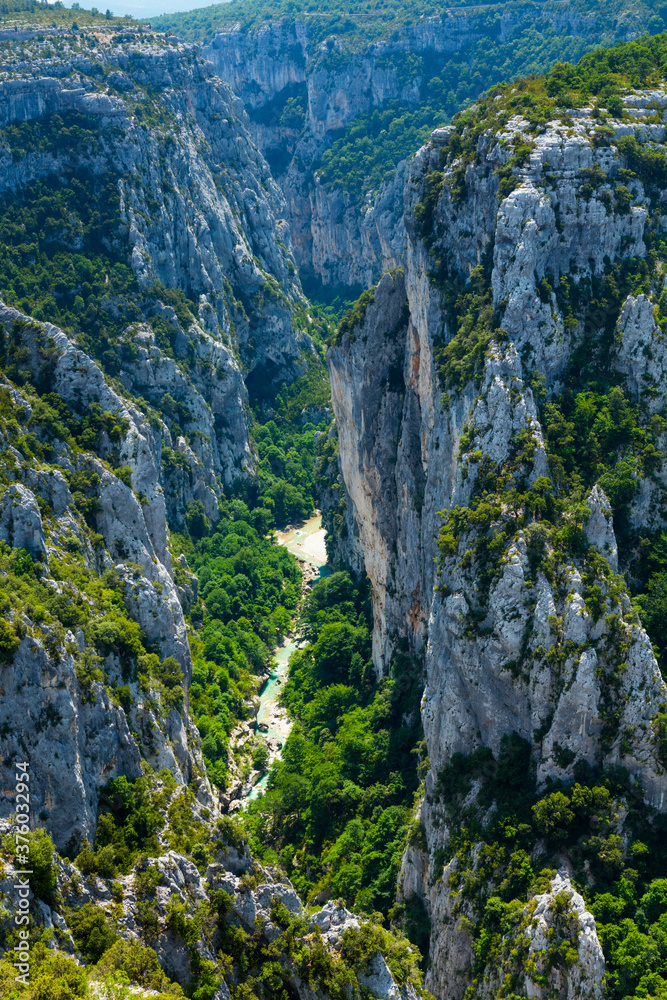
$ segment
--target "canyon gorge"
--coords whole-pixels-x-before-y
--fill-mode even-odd
[[[667,46],[662,7],[617,3],[609,16],[593,1],[419,10],[405,7],[266,11],[243,1],[143,22],[15,0],[0,24],[0,682],[1,992],[8,997],[184,996],[200,1000],[631,998],[661,997],[667,990],[667,504],[667,235]],[[16,982],[11,962],[26,942],[16,934],[22,836],[29,845],[30,982]],[[326,530],[326,568],[294,546],[299,531],[320,528]],[[267,690],[282,714],[279,740],[265,721]],[[21,819],[19,784],[29,790],[29,825]]]

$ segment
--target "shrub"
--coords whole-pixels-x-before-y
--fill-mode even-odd
[[[37,973],[31,986],[31,1000],[76,1000],[88,996],[88,984],[85,970],[78,965],[74,959],[59,952],[45,958],[39,966]]]
[[[537,828],[543,834],[558,840],[565,838],[569,827],[573,822],[575,817],[570,806],[570,799],[561,792],[555,792],[541,800],[532,807],[533,814]]]
[[[337,328],[334,343],[337,345],[341,343],[344,337],[355,329],[363,325],[367,308],[374,302],[374,290],[370,289],[363,292],[359,298],[355,303],[343,316]]]
[[[118,613],[95,623],[92,629],[94,643],[99,647],[105,656],[115,651],[122,659],[129,660],[146,653],[142,640],[143,634],[139,625]]]
[[[247,849],[247,842],[244,835],[234,821],[230,816],[223,816],[217,821],[216,828],[216,833],[219,838],[223,840],[225,844],[230,846],[240,853]]]
[[[16,633],[12,625],[7,619],[0,617],[0,661],[10,662],[13,658],[20,645],[20,638]]]
[[[157,678],[165,688],[165,702],[168,707],[179,709],[182,707],[183,697],[184,696],[182,684],[184,675],[179,663],[174,657],[167,657],[154,672]]]
[[[83,875],[86,876],[97,874],[97,856],[91,848],[86,838],[82,843],[81,849],[75,860],[76,866]]]
[[[374,954],[381,952],[397,984],[401,988],[409,984],[420,988],[422,979],[419,963],[421,958],[415,946],[410,944],[405,936],[396,932],[391,934],[373,920],[364,923],[357,929],[345,930],[342,937],[341,957],[349,966],[360,971],[367,967]]]
[[[111,926],[103,910],[91,903],[87,903],[69,916],[68,924],[78,949],[88,961],[97,962],[118,938],[118,934]]]
[[[188,502],[186,509],[186,524],[189,532],[193,539],[200,539],[206,536],[209,531],[209,522],[201,502],[197,500],[193,500]]]
[[[641,899],[640,905],[650,923],[654,923],[659,919],[661,915],[667,912],[667,878],[660,878],[652,881],[647,891]]]
[[[117,939],[98,962],[93,971],[94,978],[101,979],[116,971],[123,971],[132,983],[136,983],[146,989],[182,996],[182,989],[176,984],[171,982],[161,968],[154,950],[134,942]]]
[[[50,837],[43,829],[37,829],[29,835],[30,844],[29,849],[30,866],[32,870],[32,874],[28,876],[31,888],[35,896],[51,906],[55,905],[55,897],[57,885],[57,872],[54,860],[54,848]]]
[[[253,753],[252,763],[254,768],[260,771],[264,771],[267,769],[269,760],[269,750],[267,744],[263,739],[258,744]]]
[[[115,853],[114,849],[111,845],[107,845],[96,851],[97,874],[104,879],[110,879],[115,877],[118,873],[115,858]]]

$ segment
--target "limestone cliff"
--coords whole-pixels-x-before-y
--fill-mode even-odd
[[[219,74],[242,100],[250,116],[252,134],[273,167],[273,172],[284,193],[296,259],[299,266],[327,284],[369,284],[383,266],[394,266],[401,258],[403,245],[401,192],[403,183],[390,183],[365,215],[341,191],[325,188],[315,177],[314,168],[332,136],[361,112],[398,96],[415,102],[419,95],[413,83],[403,89],[396,70],[386,70],[381,65],[384,48],[376,53],[345,53],[342,43],[331,60],[328,48],[321,46],[306,20],[265,23],[251,34],[238,29],[218,34],[204,50]],[[282,107],[294,94],[299,96],[304,107],[302,121],[295,127],[282,119]]]
[[[343,29],[336,19],[330,27],[320,13],[262,20],[248,29],[238,23],[218,33],[202,48],[218,73],[241,99],[250,117],[250,128],[284,193],[296,260],[303,273],[328,285],[370,286],[385,269],[399,266],[404,260],[403,193],[406,164],[392,162],[390,176],[365,190],[361,201],[346,194],[339,185],[324,185],[317,176],[321,155],[357,116],[397,100],[411,110],[434,99],[428,85],[430,75],[450,57],[473,60],[477,45],[504,46],[530,27],[586,47],[608,37],[609,25],[594,14],[567,8],[505,8],[491,13],[467,7],[400,23],[393,32],[373,23],[374,15],[348,19]],[[616,24],[617,39],[636,37],[638,12],[626,11]],[[496,81],[494,75],[479,82],[479,93]]]
[[[183,672],[186,690],[191,670],[191,654],[168,541],[165,498],[161,482],[160,438],[139,409],[109,386],[99,367],[54,326],[37,323],[4,305],[0,307],[3,336],[29,367],[25,374],[39,381],[48,365],[48,387],[74,414],[95,409],[109,417],[109,432],[99,433],[96,452],[82,450],[63,425],[51,425],[32,386],[21,392],[4,382],[3,438],[5,487],[0,506],[0,533],[8,563],[23,548],[35,561],[29,573],[55,617],[44,620],[45,608],[19,604],[5,608],[15,648],[5,649],[2,671],[2,752],[7,765],[23,757],[40,761],[30,786],[34,806],[60,849],[73,849],[94,837],[100,788],[115,776],[141,777],[143,758],[171,771],[180,783],[193,781],[199,788],[202,804],[215,812],[217,807],[198,748],[199,740],[184,711],[163,702],[156,679],[142,682],[128,670],[127,657],[138,652],[122,634],[122,618],[113,632],[106,630],[97,579],[118,590],[143,634],[145,643],[162,659],[172,657]],[[6,815],[13,810],[13,797],[7,771],[0,807]],[[33,447],[43,460],[28,460],[24,439],[28,430],[37,438]],[[127,684],[124,708],[112,691]]]
[[[393,652],[408,645],[425,672],[422,717],[430,767],[421,814],[430,863],[411,847],[404,862],[403,891],[425,897],[432,919],[430,988],[438,995],[462,996],[472,974],[472,955],[449,874],[434,874],[434,855],[446,850],[452,820],[442,814],[441,778],[454,754],[470,754],[481,745],[497,756],[512,733],[529,743],[539,788],[549,779],[571,780],[580,768],[619,765],[626,769],[650,808],[664,810],[667,778],[656,740],[656,721],[667,699],[667,688],[618,570],[632,575],[633,548],[626,530],[624,556],[620,559],[609,500],[595,480],[554,516],[563,467],[548,405],[579,375],[572,365],[603,364],[624,387],[646,427],[656,426],[656,464],[634,464],[628,504],[629,523],[654,528],[664,525],[664,437],[651,416],[666,405],[657,304],[663,284],[656,274],[643,294],[599,293],[606,276],[640,264],[661,221],[651,208],[662,193],[628,172],[626,135],[651,148],[665,139],[660,111],[667,99],[662,92],[628,95],[626,120],[600,123],[586,109],[536,127],[491,97],[478,117],[436,132],[412,162],[405,193],[406,271],[382,277],[362,320],[328,355],[347,502],[374,592],[374,658],[378,673],[388,672]],[[577,984],[554,984],[561,996],[577,996]],[[559,517],[568,539],[562,546],[552,529]],[[493,987],[478,977],[474,988],[483,996]],[[600,975],[596,974],[585,988],[599,992]],[[612,474],[602,482],[614,490]]]
[[[64,33],[25,31],[0,68],[0,200],[29,215],[39,198],[57,215],[57,192],[77,181],[79,198],[59,225],[47,214],[34,239],[60,248],[69,270],[34,316],[0,303],[0,345],[3,461],[0,512],[3,571],[26,578],[3,609],[2,760],[41,759],[32,784],[34,810],[61,850],[75,851],[94,839],[100,789],[118,775],[136,781],[148,764],[194,789],[196,805],[217,816],[218,801],[207,780],[197,733],[186,713],[192,660],[183,609],[196,601],[196,582],[183,559],[173,562],[167,528],[183,529],[190,504],[215,523],[223,488],[255,468],[248,430],[248,387],[292,379],[301,372],[311,339],[299,330],[303,299],[290,250],[281,194],[249,135],[242,105],[193,48],[140,32]],[[96,198],[104,197],[110,223],[96,246],[89,246]],[[3,773],[0,809],[6,817],[13,809],[9,771]],[[100,254],[108,270],[99,296],[89,285]],[[8,281],[6,297],[18,306],[21,284]],[[74,322],[68,333],[48,321],[52,314]]]
[[[181,403],[188,394],[199,398],[187,407],[202,414],[200,431],[211,439],[206,472],[230,483],[250,462],[243,382],[293,379],[302,370],[301,353],[311,349],[294,316],[304,302],[291,254],[282,195],[249,135],[243,107],[194,49],[155,37],[77,35],[58,40],[60,50],[55,58],[49,37],[32,32],[21,44],[21,51],[0,70],[0,126],[29,130],[73,114],[95,137],[74,148],[69,132],[54,143],[3,138],[0,195],[19,194],[36,181],[64,179],[73,166],[110,181],[118,196],[118,222],[110,246],[127,245],[127,257],[138,283],[143,315],[113,295],[101,304],[113,320],[147,318],[162,314],[169,327],[177,364],[194,350],[199,375],[177,374],[174,387]],[[158,300],[157,284],[186,291],[195,304],[196,331],[181,328],[173,310]],[[146,366],[143,358],[135,374],[126,369],[126,379],[150,398],[163,393],[167,370],[156,364]],[[83,245],[83,230],[79,222],[65,240],[72,250]]]

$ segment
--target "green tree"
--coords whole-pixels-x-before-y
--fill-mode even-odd
[[[29,857],[32,874],[28,876],[31,888],[36,897],[51,906],[55,905],[55,896],[57,885],[57,871],[54,858],[54,848],[50,836],[42,829],[37,829],[29,835]]]
[[[74,959],[59,952],[55,952],[40,963],[31,986],[31,996],[36,1000],[77,1000],[88,996],[88,983],[85,969],[81,968]]]
[[[575,818],[569,798],[561,792],[555,792],[541,800],[532,807],[534,819],[539,832],[558,841],[563,840],[567,837],[568,831]]]
[[[95,905],[87,902],[79,909],[70,914],[68,924],[78,948],[89,961],[97,962],[102,956],[114,943],[119,936],[108,921],[105,912]]]
[[[186,507],[186,523],[189,531],[193,538],[200,539],[206,536],[209,530],[209,522],[207,518],[201,501],[197,500],[190,500]]]

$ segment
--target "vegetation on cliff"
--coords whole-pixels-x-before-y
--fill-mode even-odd
[[[568,364],[547,396],[545,377],[533,360],[532,343],[520,353],[525,382],[538,409],[540,441],[529,426],[515,435],[507,461],[497,464],[475,447],[475,421],[464,425],[458,457],[473,485],[470,503],[444,512],[439,542],[447,582],[455,566],[470,609],[465,620],[466,636],[481,643],[489,634],[489,594],[504,572],[513,545],[524,545],[528,564],[524,606],[531,609],[539,578],[558,602],[571,586],[573,566],[581,580],[586,612],[599,627],[595,644],[601,693],[597,710],[603,754],[616,742],[621,760],[632,757],[631,731],[620,732],[619,678],[628,667],[629,638],[620,621],[637,622],[626,588],[654,644],[661,670],[665,670],[665,575],[663,531],[652,532],[630,508],[642,485],[658,482],[664,459],[664,413],[649,405],[650,391],[633,394],[619,365],[622,307],[629,297],[648,296],[658,325],[662,322],[663,273],[667,252],[657,207],[666,176],[664,146],[631,138],[613,139],[611,118],[631,120],[620,98],[630,88],[664,87],[667,65],[667,40],[660,35],[586,55],[576,66],[558,65],[547,75],[496,88],[458,116],[439,162],[424,179],[422,199],[415,213],[416,229],[432,255],[431,283],[439,291],[451,335],[436,350],[445,402],[472,385],[480,386],[490,355],[502,356],[509,337],[503,326],[503,303],[495,303],[490,284],[493,244],[468,276],[459,274],[445,250],[449,234],[438,228],[438,200],[443,197],[451,211],[465,217],[470,201],[465,168],[480,163],[478,140],[491,129],[501,131],[515,115],[527,122],[505,166],[497,170],[499,203],[521,182],[520,171],[530,153],[530,136],[543,133],[548,120],[572,125],[571,108],[591,107],[599,126],[592,136],[595,147],[615,146],[621,156],[616,177],[595,168],[582,170],[576,189],[584,201],[596,193],[610,216],[630,212],[630,187],[641,178],[643,203],[650,211],[643,232],[646,255],[633,256],[630,247],[590,277],[573,266],[557,279],[549,271],[536,279],[538,299],[558,307],[566,334],[574,338]],[[504,996],[522,993],[526,971],[539,987],[547,987],[552,969],[566,971],[579,957],[570,917],[548,943],[546,966],[538,967],[529,949],[530,897],[547,892],[556,868],[565,866],[595,919],[607,965],[605,984],[610,997],[658,996],[667,988],[662,937],[667,916],[663,817],[646,804],[646,789],[621,766],[593,768],[556,743],[552,759],[559,770],[574,767],[573,779],[535,788],[531,742],[507,735],[496,756],[482,745],[471,755],[454,754],[438,776],[436,796],[444,808],[448,832],[431,879],[447,880],[455,917],[471,937],[474,959],[471,996],[501,974]],[[518,658],[504,664],[514,677],[528,679],[541,661],[556,670],[578,651],[563,638],[559,613],[548,618],[556,641],[533,649],[529,617]],[[586,534],[588,492],[598,483],[611,505],[622,576],[617,576]],[[646,726],[661,770],[664,766],[664,703]],[[528,476],[542,439],[546,448],[549,474]],[[531,734],[535,745],[545,738],[552,720]],[[647,121],[663,122],[656,105],[648,107]],[[443,579],[443,600],[451,592]]]
[[[166,926],[194,970],[186,991],[193,1000],[213,1000],[226,976],[237,1000],[289,1000],[294,978],[337,999],[362,997],[356,976],[380,950],[399,985],[420,988],[419,953],[384,925],[400,922],[411,941],[425,952],[430,928],[423,904],[413,897],[396,906],[396,881],[405,847],[425,848],[424,831],[414,819],[428,765],[421,726],[422,664],[399,645],[386,676],[378,680],[371,662],[372,614],[367,582],[340,566],[303,596],[296,559],[275,543],[274,530],[310,515],[335,478],[336,436],[330,433],[321,353],[317,343],[292,384],[259,385],[253,395],[252,433],[258,471],[224,490],[214,517],[199,499],[188,500],[181,529],[170,534],[175,580],[186,597],[193,664],[188,705],[211,783],[223,790],[229,783],[235,728],[252,717],[251,704],[277,642],[294,627],[302,643],[292,658],[282,700],[295,723],[263,793],[248,809],[243,824],[255,856],[290,880],[307,903],[336,898],[372,918],[360,928],[345,930],[335,954],[302,915],[273,900],[271,940],[251,921],[245,929],[230,919],[227,890],[212,890],[206,900],[170,903]],[[567,859],[574,883],[595,915],[607,962],[607,989],[612,1000],[667,995],[667,853],[664,818],[644,805],[644,792],[623,769],[578,765],[572,782],[549,781],[538,791],[529,742],[507,734],[496,757],[486,747],[455,757],[436,775],[433,793],[447,821],[447,838],[432,859],[432,880],[448,879],[457,918],[473,941],[473,989],[489,972],[507,971],[499,997],[519,997],[526,965],[526,906]],[[626,650],[615,610],[626,585],[586,543],[584,500],[589,487],[600,482],[610,500],[625,573],[665,669],[667,658],[667,537],[632,528],[626,515],[639,476],[650,477],[662,460],[663,415],[646,416],[610,363],[617,313],[627,294],[653,294],[663,322],[662,279],[667,249],[658,229],[648,229],[646,260],[626,257],[590,283],[543,279],[544,300],[556,300],[573,327],[601,309],[610,322],[575,352],[556,393],[548,399],[538,372],[531,385],[544,431],[551,475],[527,481],[535,443],[520,433],[510,462],[498,469],[478,455],[477,486],[469,505],[447,512],[440,537],[441,556],[477,570],[469,630],[481,634],[483,605],[510,541],[525,529],[529,566],[565,591],[561,570],[572,559],[583,573],[585,603],[597,620],[604,618],[620,674]],[[34,376],[18,323],[0,342],[3,490],[21,474],[59,472],[72,495],[72,532],[53,537],[49,562],[0,542],[0,661],[10,663],[28,630],[54,655],[70,654],[84,703],[104,694],[131,719],[135,691],[150,702],[156,725],[185,710],[184,676],[175,657],[161,657],[136,620],[132,594],[141,570],[118,550],[107,554],[97,523],[101,471],[132,490],[132,470],[119,464],[123,419],[97,406],[72,406],[52,390],[52,348],[45,337]],[[0,997],[42,1000],[126,996],[129,984],[172,998],[183,994],[161,971],[155,949],[160,872],[150,860],[167,848],[186,854],[201,875],[221,852],[244,851],[243,837],[228,817],[213,827],[195,794],[200,775],[178,790],[172,772],[147,768],[142,778],[114,777],[102,790],[94,842],[71,845],[81,875],[103,880],[109,911],[88,902],[64,911],[52,847],[43,833],[32,834],[32,889],[42,901],[62,911],[87,970],[59,952],[50,954],[50,933],[35,929],[33,979],[27,990],[16,985],[8,958],[0,960]],[[114,174],[94,178],[71,167],[60,184],[34,181],[0,207],[0,294],[39,320],[57,322],[115,378],[130,347],[122,332],[149,295],[170,306],[186,329],[195,318],[197,302],[178,289],[139,289],[131,269]],[[661,37],[586,56],[577,67],[558,66],[545,77],[498,88],[456,119],[451,155],[472,163],[481,131],[521,111],[535,130],[573,105],[594,99],[603,130],[605,111],[617,113],[621,87],[652,84],[666,75],[667,39]],[[489,255],[464,279],[439,254],[435,209],[445,173],[435,170],[415,221],[434,257],[432,281],[440,286],[453,337],[436,351],[444,392],[454,395],[480,375],[490,343],[504,338],[492,305]],[[350,131],[322,165],[356,197],[362,192],[359,169],[376,184],[385,165],[399,155],[397,122],[411,143],[428,124],[395,105],[368,122],[377,135],[377,157]],[[38,129],[13,124],[3,133],[12,154],[94,146],[97,137],[87,118],[46,117]],[[651,197],[667,177],[663,153],[625,141],[626,171],[644,179]],[[559,933],[550,940],[546,961],[565,972],[577,959],[577,940],[563,900]],[[127,943],[113,907],[132,878],[141,943]],[[338,326],[338,342],[361,324],[373,292],[365,292]],[[659,760],[667,766],[667,705],[652,722]],[[164,398],[164,414],[174,438],[187,434],[187,419]],[[527,153],[519,147],[500,181],[508,190]],[[155,322],[158,346],[173,357],[169,325]],[[120,318],[103,307],[107,296],[124,297],[129,310]],[[163,448],[163,471],[183,466],[182,452]],[[606,739],[617,719],[612,701],[600,707]],[[453,184],[456,203],[466,205],[465,174],[459,170]],[[441,107],[462,98],[442,75]],[[131,734],[149,757],[155,729]],[[553,651],[561,667],[573,650],[559,639]],[[248,865],[243,891],[257,889],[258,872]],[[40,497],[39,509],[49,530],[54,509]],[[242,775],[266,755],[239,762]],[[559,748],[557,764],[572,765],[568,751]],[[0,943],[12,948],[18,940],[9,930]],[[528,672],[527,662],[514,661],[507,669]],[[200,938],[216,960],[201,957]],[[5,842],[4,862],[17,857]]]
[[[547,981],[536,977],[535,955],[528,963],[525,911],[527,902],[537,894],[549,891],[550,881],[567,858],[573,869],[572,882],[594,916],[607,963],[605,985],[611,998],[659,996],[667,989],[667,954],[663,945],[667,912],[667,891],[664,818],[652,815],[643,804],[643,790],[632,783],[621,767],[600,772],[582,765],[572,785],[550,782],[541,794],[536,793],[528,743],[515,736],[504,739],[497,759],[484,747],[469,756],[455,754],[439,775],[436,794],[444,806],[450,838],[436,856],[432,880],[446,879],[454,896],[454,919],[462,921],[472,938],[474,959],[472,991],[479,987],[485,975],[492,977],[502,970],[508,990],[519,994],[527,971],[538,985]],[[577,933],[568,919],[549,942],[545,971],[555,967],[565,971],[578,960]],[[618,834],[620,816],[626,816],[623,837]]]
[[[54,27],[74,31],[85,28],[110,28],[117,29],[131,26],[139,32],[143,29],[129,16],[115,16],[109,8],[101,11],[93,7],[89,10],[85,10],[74,0],[69,10],[61,0],[49,3],[44,0],[0,0],[0,28],[10,29],[24,27],[50,28]]]
[[[304,19],[317,42],[338,36],[353,51],[357,48],[365,48],[370,42],[387,39],[395,42],[400,40],[399,32],[411,29],[422,19],[442,15],[442,6],[429,0],[422,4],[401,3],[397,0],[379,0],[371,6],[363,0],[338,0],[323,11],[311,0],[298,4],[291,0],[284,0],[268,5],[262,0],[231,0],[231,2],[182,13],[168,14],[150,20],[156,30],[178,31],[192,40],[205,41],[216,31],[231,30],[238,23],[245,32],[268,21],[285,20],[289,22]],[[597,0],[574,0],[571,8],[574,14],[589,16],[589,32],[612,38],[632,28],[656,33],[664,29],[663,10],[645,2],[631,7],[623,0],[614,0],[603,7]],[[498,34],[502,5],[479,4],[486,28],[491,37]],[[525,13],[535,21],[546,14],[542,5],[527,3],[520,6],[517,13],[519,20]],[[462,17],[471,13],[476,5],[456,2],[447,7],[455,16]]]
[[[347,572],[337,572],[314,585],[299,615],[299,633],[307,644],[293,655],[282,701],[296,721],[283,750],[281,760],[272,767],[266,793],[249,807],[247,823],[253,847],[265,860],[281,861],[300,894],[314,900],[323,894],[341,898],[358,912],[389,912],[395,900],[395,886],[419,780],[421,726],[419,719],[419,668],[406,655],[397,655],[390,676],[377,683],[370,658],[371,629],[369,600],[366,585],[356,585]]]
[[[509,9],[499,5],[484,6],[479,12],[467,5],[450,5],[445,15],[441,7],[426,4],[416,7],[386,2],[373,6],[347,2],[324,12],[306,3],[297,8],[289,1],[269,8],[257,0],[236,0],[226,4],[153,19],[152,26],[198,41],[210,41],[216,32],[233,30],[238,23],[249,33],[265,22],[280,23],[288,30],[297,20],[305,24],[312,66],[335,74],[364,54],[367,59],[372,54],[378,71],[395,76],[395,95],[381,105],[360,113],[333,137],[316,168],[322,182],[342,188],[352,203],[363,206],[367,195],[376,192],[383,180],[390,178],[398,162],[413,155],[435,127],[448,123],[455,114],[499,81],[509,84],[520,77],[545,73],[558,63],[575,63],[586,52],[647,30],[652,35],[666,30],[665,9],[651,4],[632,5],[620,0],[602,10],[598,4],[584,1],[568,4],[568,27],[563,26],[561,9],[549,4],[518,4]],[[436,19],[431,30],[463,33],[465,42],[453,52],[437,53],[420,35],[429,18]],[[386,47],[378,52],[370,47],[379,43]],[[450,18],[441,30],[439,18]],[[295,58],[291,49],[285,58]]]

